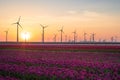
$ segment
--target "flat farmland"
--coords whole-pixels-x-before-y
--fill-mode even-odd
[[[6,44],[4,45],[0,45],[0,80],[120,80],[120,45],[114,45],[94,44],[90,45],[74,44]]]

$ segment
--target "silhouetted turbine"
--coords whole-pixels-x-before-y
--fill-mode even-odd
[[[91,36],[92,41],[94,42],[95,40],[95,33],[92,33]]]
[[[6,43],[8,39],[8,31],[10,30],[3,31],[6,33]]]
[[[73,32],[74,36],[74,42],[76,42],[76,30]]]
[[[114,42],[114,37],[112,35],[111,40],[111,42]]]
[[[84,42],[88,41],[87,40],[86,37],[87,33],[84,32]]]
[[[44,26],[40,24],[40,25],[42,28],[42,41],[44,44],[44,29],[48,27],[49,26]]]
[[[58,35],[54,34],[54,39],[53,37],[54,42],[56,42],[56,38],[57,36]]]
[[[61,41],[62,43],[62,38],[63,28],[62,26],[62,29],[58,30],[61,32]]]
[[[19,27],[23,28],[22,27],[20,24],[20,21],[21,17],[19,17],[18,21],[16,23],[12,23],[17,25],[17,42],[19,42]]]

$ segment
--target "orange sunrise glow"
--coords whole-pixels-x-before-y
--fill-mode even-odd
[[[27,38],[29,42],[41,42],[42,40],[42,35],[43,33],[42,28],[40,25],[40,24],[44,25],[48,25],[48,27],[44,29],[44,41],[47,42],[53,42],[54,40],[54,34],[56,34],[56,41],[60,42],[60,39],[61,35],[59,31],[63,26],[64,32],[62,36],[63,36],[63,41],[72,41],[74,40],[73,31],[76,30],[76,40],[77,42],[84,41],[84,32],[87,33],[86,36],[86,40],[89,41],[90,41],[90,37],[92,33],[95,33],[95,41],[100,41],[98,40],[104,41],[102,40],[111,41],[112,36],[113,37],[115,41],[120,41],[120,7],[117,1],[116,2],[103,0],[98,2],[93,0],[91,2],[88,0],[83,1],[81,0],[69,0],[71,1],[66,0],[64,1],[56,0],[48,1],[50,0],[45,1],[41,0],[29,0],[31,1],[25,0],[9,0],[5,1],[4,0],[0,1],[0,7],[1,11],[0,18],[0,41],[4,42],[6,39],[6,34],[7,33],[3,32],[9,29],[8,34],[8,41],[16,41],[17,33],[17,26],[15,23],[13,26],[13,23],[17,22],[20,16],[21,16],[20,21],[21,29],[19,25],[19,41],[22,42],[25,40],[25,36],[23,32],[27,31],[28,33],[29,31],[29,39],[27,35],[26,39]],[[21,35],[22,33],[22,37]]]
[[[120,0],[0,0],[0,80],[120,80]]]

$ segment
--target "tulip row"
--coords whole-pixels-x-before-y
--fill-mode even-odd
[[[0,79],[7,80],[120,80],[120,54],[111,52],[112,53],[104,52],[100,52],[102,53],[96,52],[69,52],[71,51],[65,52],[56,52],[47,50],[43,52],[44,51],[39,50],[35,51],[33,46],[33,50],[25,50],[22,48],[21,50],[8,48],[9,49],[1,49],[0,52]],[[26,46],[27,48],[27,45],[23,45]],[[49,44],[48,46],[50,46]],[[45,49],[47,49],[46,47]],[[116,47],[115,49],[117,49]]]
[[[40,50],[44,51],[42,50],[46,51],[47,48],[47,51],[87,51],[85,50],[90,51],[103,51],[101,52],[105,51],[109,51],[110,52],[111,51],[120,52],[120,46],[118,45],[83,45],[77,44],[79,45],[71,44],[60,44],[62,45],[54,44],[48,44],[50,45],[46,44],[33,45],[27,44],[16,44],[18,45],[12,44],[8,44],[10,45],[0,45],[0,49],[23,49],[27,50],[25,49],[30,50]]]

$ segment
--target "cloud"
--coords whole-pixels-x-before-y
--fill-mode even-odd
[[[97,12],[93,11],[89,11],[85,10],[84,12],[83,10],[83,16],[90,17],[99,17],[101,14]]]
[[[70,15],[68,15],[64,16],[64,19],[67,19],[73,21],[89,21],[98,20],[103,16],[105,16],[103,14],[95,11],[91,11],[87,10],[79,11],[79,12],[75,10],[70,10],[66,12]]]
[[[78,13],[78,12],[74,10],[71,10],[67,11],[67,14],[69,14],[73,15]]]

